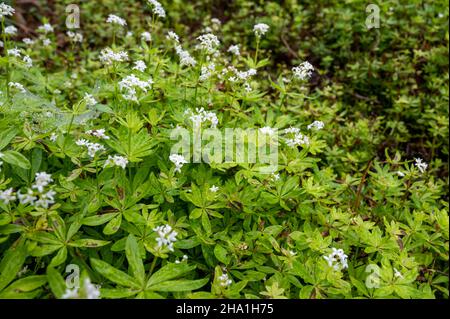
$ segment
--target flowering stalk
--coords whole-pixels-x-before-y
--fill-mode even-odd
[[[5,56],[6,58],[6,87],[7,99],[9,102],[10,94],[10,89],[9,85],[10,79],[10,66],[8,54],[7,55],[8,49],[8,43],[6,35],[5,26],[5,19],[3,16],[1,20],[3,39]]]

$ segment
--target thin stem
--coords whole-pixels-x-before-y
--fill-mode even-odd
[[[3,38],[4,47],[4,51],[6,59],[6,87],[7,99],[9,102],[10,98],[10,89],[9,85],[10,81],[10,66],[8,54],[8,43],[5,30],[5,20],[6,19],[2,18],[2,23],[1,21]]]
[[[258,58],[259,48],[260,43],[260,39],[261,38],[257,37],[256,44],[255,60],[255,62],[254,63],[256,68]]]
[[[158,257],[155,256],[153,259],[149,272],[149,277],[151,276],[153,272],[156,265],[156,264]]]

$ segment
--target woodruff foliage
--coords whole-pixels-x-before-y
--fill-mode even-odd
[[[175,0],[162,2],[163,16],[155,1],[110,1],[80,3],[81,28],[67,35],[65,7],[73,1],[54,1],[46,8],[32,6],[2,18],[0,104],[0,298],[93,298],[91,282],[100,285],[100,298],[448,298],[448,93],[448,3],[444,1],[391,1],[380,4],[380,29],[366,29],[366,1],[187,1]],[[279,169],[272,175],[259,174],[258,164],[181,164],[179,173],[169,158],[173,143],[169,134],[175,126],[193,127],[185,111],[200,108],[217,116],[218,128],[299,128],[310,141],[295,147],[279,144]],[[64,281],[67,265],[76,265],[82,270],[80,282],[87,292],[68,289]],[[219,38],[218,54],[196,49],[200,34],[213,33]],[[295,82],[291,68],[307,60],[315,67],[310,79]],[[232,82],[230,74],[256,69],[257,75]],[[268,24],[269,30],[258,39],[252,29],[258,23]],[[126,25],[105,22],[111,13],[125,19]],[[313,121],[323,121],[325,128],[315,131],[306,129]],[[180,65],[180,58],[189,56],[197,62]],[[230,46],[239,44],[239,56],[227,51]],[[179,34],[179,41],[167,36],[169,29]],[[328,256],[341,256],[330,264]],[[53,27],[36,28],[47,23]]]

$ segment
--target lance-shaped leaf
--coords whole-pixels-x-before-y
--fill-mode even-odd
[[[151,290],[165,292],[177,292],[190,291],[198,289],[202,287],[208,283],[209,279],[207,278],[196,280],[181,280],[167,281],[156,284],[146,289]]]
[[[7,250],[0,264],[0,290],[7,286],[15,277],[17,273],[21,269],[24,262],[27,256],[27,250],[25,245],[25,241],[22,237],[15,246],[14,245]]]
[[[145,278],[145,273],[144,266],[142,260],[140,256],[138,244],[134,235],[130,234],[127,239],[126,244],[125,250],[127,259],[133,275],[139,282],[143,286]]]
[[[152,275],[148,281],[146,287],[148,288],[159,283],[173,279],[174,279],[192,271],[197,267],[193,265],[189,265],[186,263],[181,263],[179,264],[168,264],[163,267]]]
[[[91,264],[96,271],[106,278],[115,283],[126,287],[135,288],[140,288],[141,285],[132,277],[125,273],[113,267],[107,263],[98,259],[91,258]]]

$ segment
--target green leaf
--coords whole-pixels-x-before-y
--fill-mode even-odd
[[[198,289],[202,287],[208,283],[209,278],[203,278],[205,279],[193,280],[183,280],[165,281],[149,287],[146,289],[151,290],[165,292],[177,292],[190,291]]]
[[[54,267],[55,267],[63,263],[67,258],[67,249],[64,245],[52,259],[49,265],[49,266]]]
[[[10,283],[14,279],[16,275],[21,269],[24,263],[27,256],[27,250],[25,244],[25,240],[21,237],[18,242],[14,245],[9,248],[4,255],[0,264],[0,291]]]
[[[138,244],[135,237],[131,233],[127,238],[125,250],[127,259],[133,275],[138,281],[140,284],[144,284],[145,276],[145,272],[143,263],[139,253],[139,249]]]
[[[103,276],[113,282],[120,285],[127,287],[134,288],[138,288],[141,286],[136,282],[134,278],[123,272],[115,268],[109,264],[103,261],[91,257],[91,264],[94,269]]]
[[[18,152],[14,151],[6,151],[1,153],[3,153],[2,161],[6,162],[12,165],[17,166],[24,169],[30,169],[31,165],[29,161],[25,156]]]
[[[109,221],[109,223],[104,227],[103,232],[106,235],[111,235],[115,233],[119,230],[122,220],[122,214],[120,214],[118,215]]]
[[[0,298],[3,299],[24,298],[24,294],[32,291],[44,285],[47,281],[47,277],[44,275],[35,275],[31,276],[17,280],[0,293]]]
[[[7,129],[3,129],[3,127],[0,131],[0,151],[7,146],[16,135],[18,131],[17,128],[13,127],[11,127]]]
[[[106,213],[108,214],[98,215],[86,217],[82,220],[82,224],[84,225],[93,226],[98,226],[103,224],[109,221],[119,214],[120,213]]]
[[[177,264],[171,263],[166,265],[152,275],[148,281],[146,287],[148,288],[156,284],[176,278],[181,276],[194,270],[197,267],[193,265],[188,265],[187,263],[183,263]]]
[[[64,279],[60,273],[56,270],[53,268],[49,266],[48,268],[47,266],[47,279],[51,290],[55,296],[57,298],[61,298],[64,294],[66,290],[66,284]]]
[[[67,245],[74,247],[86,247],[90,248],[101,247],[106,245],[110,243],[110,241],[99,240],[91,239],[80,239],[71,242]]]
[[[222,263],[226,265],[229,263],[229,259],[227,257],[228,252],[225,248],[220,245],[216,245],[214,249],[214,254],[217,259]]]

